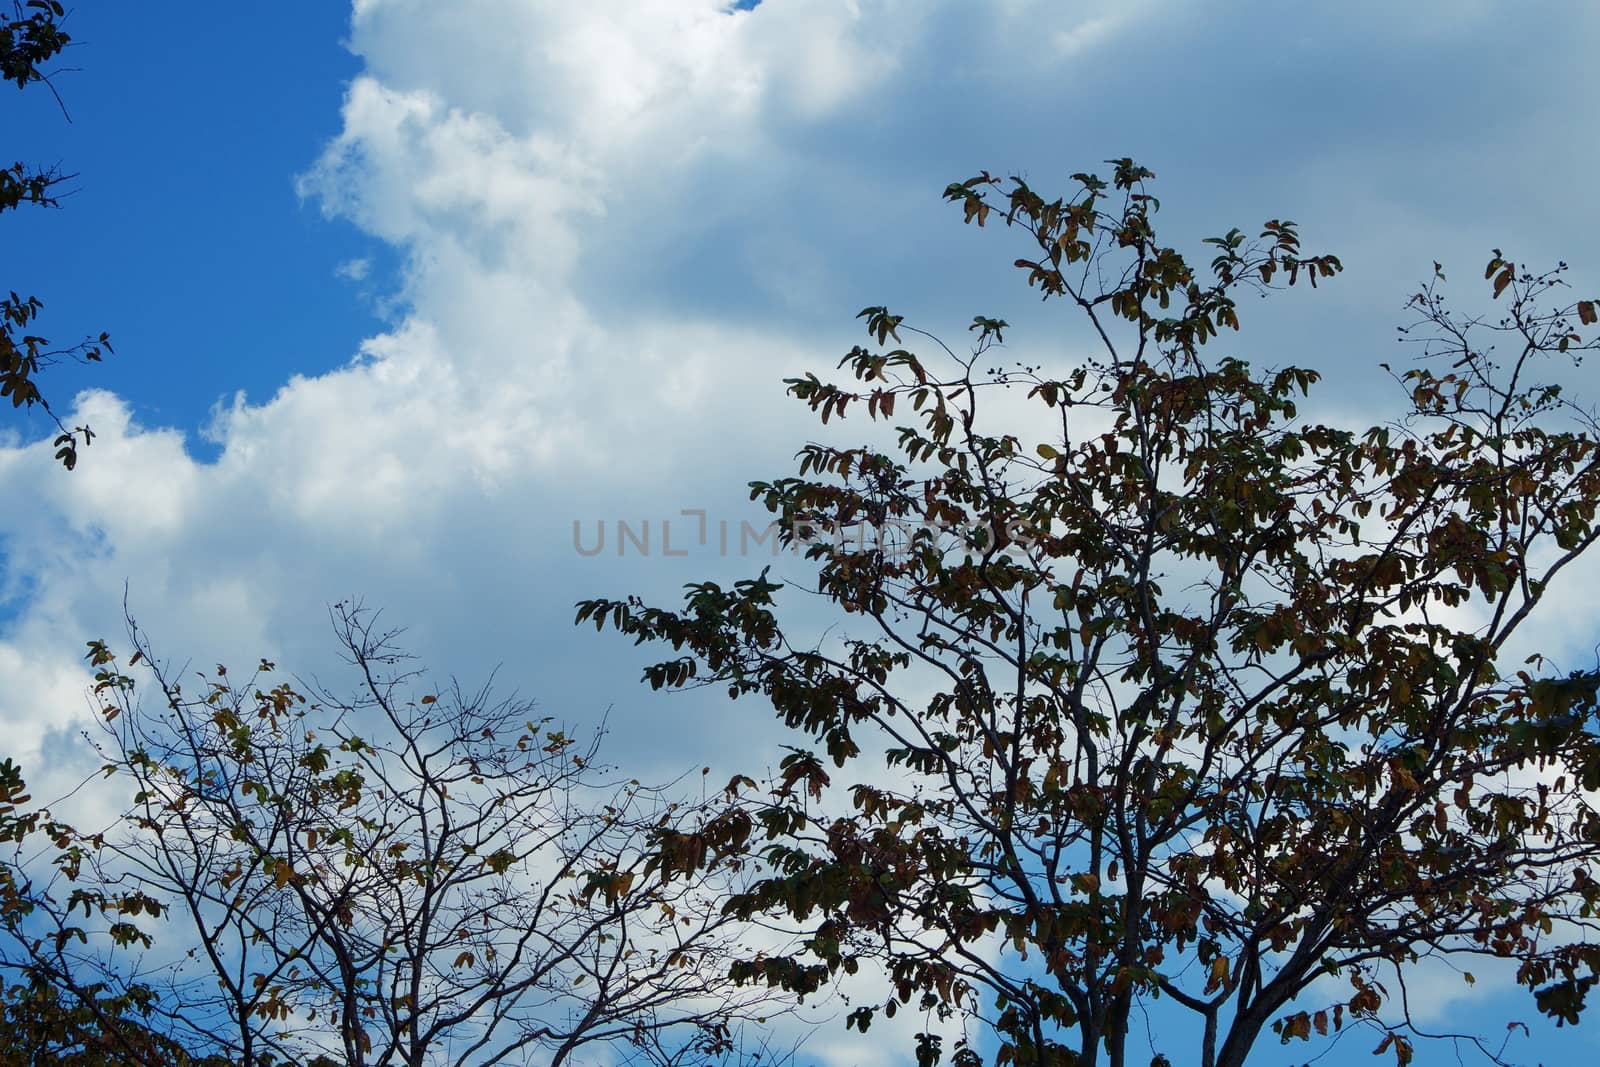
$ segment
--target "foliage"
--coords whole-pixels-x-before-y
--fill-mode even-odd
[[[14,0],[11,14],[0,26],[0,78],[23,89],[30,84],[47,81],[40,67],[61,53],[70,41],[70,37],[59,25],[65,14],[63,6],[52,0],[28,0],[25,6],[20,0]]]
[[[0,398],[8,398],[13,408],[39,406],[57,426],[56,457],[70,471],[77,463],[79,437],[86,446],[94,436],[86,425],[68,430],[36,384],[39,371],[66,358],[97,363],[111,348],[106,332],[68,347],[52,347],[48,340],[29,331],[44,305],[36,296],[23,297],[14,290],[0,296]],[[11,14],[0,16],[0,77],[22,89],[39,83],[51,87],[43,67],[65,49],[72,40],[61,24],[66,12],[59,0],[13,0]],[[55,168],[33,168],[21,162],[0,167],[0,213],[27,204],[45,207],[59,207],[57,188],[72,177]]]
[[[209,1061],[191,1060],[182,1048],[160,1036],[145,1025],[155,1001],[147,987],[134,983],[117,992],[109,992],[102,982],[87,981],[65,998],[27,962],[28,952],[0,954],[0,1062],[26,1064],[53,1062],[75,1067],[129,1067],[155,1062],[211,1067]],[[39,835],[50,841],[54,864],[71,871],[79,861],[71,829],[29,806],[31,799],[19,768],[12,760],[0,760],[0,843],[19,850]],[[41,902],[21,862],[0,865],[0,921],[12,934],[24,927]],[[95,898],[94,903],[110,913],[129,900],[113,894]]]
[[[230,1062],[220,1056],[197,1058],[147,1025],[154,998],[131,995],[98,997],[92,1005],[71,998],[63,999],[58,990],[45,981],[7,985],[0,994],[0,1062],[11,1064],[56,1064],[62,1067],[139,1067],[156,1062],[181,1067],[223,1067]]]
[[[1290,221],[1213,238],[1208,268],[1157,241],[1150,171],[1120,159],[1110,181],[1084,173],[1060,200],[985,173],[946,190],[970,224],[1001,218],[1031,238],[1017,266],[1043,297],[1070,305],[1096,342],[1093,357],[1054,368],[984,369],[1008,324],[979,315],[972,350],[960,356],[880,306],[861,312],[876,348],[855,347],[841,362],[855,380],[839,386],[810,375],[787,383],[825,421],[853,410],[897,424],[898,448],[804,446],[797,476],[753,485],[753,496],[781,519],[785,542],[818,563],[817,592],[845,616],[848,633],[813,641],[782,625],[775,580],[693,584],[679,611],[602,598],[580,603],[577,617],[674,650],[645,674],[652,687],[714,685],[767,700],[785,724],[825,749],[791,751],[759,817],[772,874],[732,903],[738,914],[785,914],[811,931],[801,951],[741,960],[736,975],[805,994],[871,960],[889,976],[890,995],[849,1015],[859,1030],[910,1005],[965,1032],[949,1051],[931,1026],[917,1043],[918,1064],[1125,1065],[1132,1019],[1157,998],[1195,1013],[1202,1047],[1162,1051],[1175,1061],[1236,1067],[1269,1030],[1285,1042],[1370,1026],[1401,1065],[1414,1049],[1404,994],[1409,965],[1426,958],[1510,960],[1542,1012],[1572,1023],[1596,979],[1600,756],[1594,721],[1598,672],[1561,677],[1513,659],[1554,584],[1599,537],[1600,465],[1595,422],[1541,377],[1593,347],[1594,301],[1560,301],[1564,268],[1533,274],[1496,252],[1486,271],[1500,314],[1466,318],[1446,306],[1440,271],[1409,303],[1418,362],[1393,374],[1410,411],[1397,423],[1355,431],[1305,420],[1296,405],[1319,378],[1308,368],[1260,369],[1212,350],[1240,325],[1240,297],[1338,274],[1337,258],[1306,253]],[[1026,390],[1026,411],[998,429],[979,401],[1008,386]],[[901,347],[909,333],[934,342],[933,359]]]
[[[248,1067],[315,1065],[636,1062],[713,1062],[738,1056],[739,1026],[753,1014],[781,1012],[770,993],[731,986],[728,961],[742,926],[719,907],[741,884],[741,861],[729,846],[744,814],[717,799],[686,804],[599,765],[595,748],[518,699],[452,685],[432,692],[367,611],[343,604],[335,612],[337,633],[360,687],[348,700],[315,686],[306,697],[268,663],[240,682],[220,666],[192,692],[153,659],[138,629],[126,669],[100,641],[90,646],[104,718],[104,772],[134,789],[131,806],[103,834],[82,834],[33,811],[12,822],[14,842],[40,834],[55,841],[55,877],[24,884],[24,856],[7,869],[27,905],[5,916],[3,963],[78,1019],[115,1024],[106,998],[129,1000],[168,1045]],[[690,834],[727,844],[676,862],[662,858]],[[155,686],[156,708],[141,704],[128,671],[141,664]]]

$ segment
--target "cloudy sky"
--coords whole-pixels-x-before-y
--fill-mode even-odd
[[[69,22],[77,44],[56,83],[72,120],[38,91],[5,99],[8,150],[79,174],[64,211],[7,217],[4,287],[40,295],[54,337],[110,330],[117,353],[104,367],[50,372],[99,436],[70,476],[51,463],[42,419],[0,423],[0,725],[12,755],[45,776],[79,761],[86,639],[120,635],[123,598],[166,656],[206,664],[268,656],[308,673],[331,670],[327,604],[354,595],[384,610],[427,664],[470,680],[490,670],[578,724],[609,716],[614,760],[661,777],[701,762],[762,767],[779,739],[757,706],[646,692],[632,648],[569,625],[577,598],[635,592],[662,603],[690,579],[747,576],[770,559],[717,548],[716,523],[765,520],[745,499],[745,482],[782,473],[813,426],[780,379],[829,367],[857,338],[854,312],[880,303],[954,339],[976,313],[1008,318],[1017,355],[1070,361],[1075,343],[1059,310],[1039,307],[1010,266],[1018,245],[962,225],[940,190],[985,168],[1065,192],[1068,174],[1126,154],[1156,170],[1166,229],[1183,244],[1283,216],[1347,265],[1336,285],[1250,309],[1239,355],[1324,369],[1323,414],[1372,417],[1404,299],[1435,259],[1466,283],[1496,245],[1535,265],[1570,259],[1577,279],[1600,280],[1595,119],[1600,9],[1581,3],[1268,4],[909,0],[724,0],[354,0],[289,0],[271,5],[81,5]],[[1562,665],[1591,663],[1600,617],[1576,596],[1544,647]],[[1472,1001],[1437,995],[1440,1027],[1532,1016],[1489,990]],[[1583,1037],[1543,1030],[1514,1053],[1528,1062],[1571,1055]],[[650,523],[650,552],[616,553],[617,522]],[[816,1058],[837,1065],[877,1060],[819,1038]],[[713,535],[701,546],[685,509],[704,509]],[[669,521],[684,557],[662,556],[662,522]],[[1371,1062],[1348,1042],[1321,1062]],[[574,522],[588,545],[604,529],[604,552],[575,551]],[[1455,1062],[1445,1046],[1424,1049],[1419,1062]]]

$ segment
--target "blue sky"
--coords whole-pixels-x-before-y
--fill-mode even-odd
[[[780,738],[757,706],[652,696],[636,684],[638,655],[568,625],[578,597],[636,592],[663,602],[687,579],[744,575],[764,562],[697,550],[684,559],[575,553],[571,523],[690,521],[682,509],[756,521],[742,485],[784,471],[811,420],[782,394],[782,377],[828,366],[856,340],[854,311],[880,302],[954,338],[977,312],[1007,317],[1017,358],[1070,356],[1077,342],[1061,315],[1039,308],[1009,267],[1015,246],[963,226],[938,193],[980,169],[1023,173],[1044,188],[1112,156],[1133,155],[1157,171],[1167,231],[1188,240],[1285,216],[1348,266],[1335,287],[1250,309],[1240,355],[1323,368],[1322,415],[1368,420],[1388,402],[1371,387],[1410,287],[1436,258],[1465,282],[1496,244],[1536,264],[1565,258],[1598,289],[1594,56],[1600,16],[1585,5],[1452,3],[1311,5],[915,0],[769,0],[732,14],[717,0],[576,5],[519,0],[295,2],[266,5],[83,5],[70,18],[76,45],[57,83],[73,121],[38,91],[4,97],[7,149],[79,174],[64,210],[6,217],[6,287],[44,298],[50,335],[109,330],[118,351],[103,367],[51,373],[102,435],[70,477],[52,467],[37,418],[0,443],[0,489],[31,504],[0,515],[0,723],[25,763],[69,773],[83,707],[82,641],[119,631],[122,594],[162,648],[203,663],[268,655],[309,672],[330,670],[325,605],[353,594],[385,607],[426,661],[470,679],[490,668],[580,724],[610,713],[614,759],[666,774],[691,763],[760,764]],[[1556,661],[1581,666],[1600,630],[1595,606],[1574,593],[1542,637]],[[1441,1025],[1530,1018],[1532,1011],[1490,995],[1442,1003]],[[1544,1030],[1520,1060],[1562,1062],[1593,1040]],[[832,1065],[875,1062],[818,1038],[817,1058]],[[1358,1036],[1318,1062],[1373,1062]],[[1270,1046],[1258,1063],[1295,1064],[1319,1050]],[[1419,1064],[1456,1062],[1442,1045],[1422,1048]]]
[[[59,339],[79,330],[110,330],[121,356],[83,374],[61,373],[63,391],[78,383],[116,390],[154,421],[196,430],[215,400],[238,389],[268,395],[290,375],[337,367],[375,323],[352,286],[338,284],[332,272],[339,262],[375,251],[376,244],[350,227],[328,226],[314,204],[303,204],[295,192],[294,174],[338,129],[343,87],[361,66],[343,46],[349,13],[337,4],[296,3],[183,10],[159,18],[136,5],[102,5],[74,10],[66,23],[75,40],[55,80],[71,122],[46,92],[11,93],[5,98],[8,149],[79,175],[62,211],[22,213],[8,219],[8,246],[30,249],[26,285],[46,302],[47,323]]]

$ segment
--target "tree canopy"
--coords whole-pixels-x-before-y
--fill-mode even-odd
[[[334,610],[339,641],[357,679],[353,694],[316,688],[307,696],[268,663],[239,679],[220,666],[189,690],[136,631],[125,662],[100,641],[90,645],[104,727],[99,740],[105,775],[129,791],[129,806],[102,830],[78,829],[31,801],[14,764],[0,766],[0,839],[14,854],[0,869],[0,1018],[34,1020],[0,1039],[0,1050],[106,1067],[231,1063],[242,1067],[630,1063],[754,1063],[766,1049],[759,1034],[745,1045],[744,1025],[786,1010],[770,993],[730,982],[731,961],[748,928],[722,906],[749,881],[736,843],[748,817],[719,796],[693,801],[618,773],[598,760],[598,736],[580,737],[521,699],[451,684],[431,688],[369,611],[343,604]],[[154,702],[141,701],[131,671],[145,673]]]
[[[1596,302],[1567,296],[1564,267],[1535,272],[1496,250],[1486,268],[1490,314],[1453,311],[1440,267],[1408,303],[1411,362],[1381,369],[1403,410],[1380,426],[1322,425],[1299,410],[1320,376],[1307,367],[1256,367],[1229,352],[1246,296],[1334,278],[1341,261],[1303,249],[1297,226],[1282,219],[1209,239],[1198,263],[1158,238],[1152,172],[1124,158],[1059,198],[983,173],[946,190],[969,224],[999,221],[1026,236],[1018,266],[1033,289],[1082,318],[1096,351],[998,368],[1007,322],[978,315],[963,353],[880,306],[861,312],[871,342],[842,358],[843,384],[806,374],[787,384],[824,422],[853,412],[893,426],[896,446],[805,444],[795,475],[752,485],[752,495],[781,521],[784,542],[815,562],[816,591],[841,618],[823,637],[785,621],[788,602],[769,573],[731,585],[695,583],[677,609],[606,597],[580,603],[577,619],[671,648],[644,676],[654,688],[710,686],[767,702],[797,742],[765,789],[741,776],[732,785],[758,801],[764,878],[731,902],[737,914],[798,920],[809,938],[796,952],[747,955],[735,974],[805,995],[871,962],[888,986],[858,985],[852,1027],[913,1008],[936,1020],[917,1040],[918,1065],[1126,1065],[1134,1013],[1157,1000],[1196,1019],[1199,1048],[1155,1047],[1156,1061],[1237,1067],[1264,1036],[1311,1041],[1362,1026],[1403,1066],[1414,1054],[1406,982],[1418,960],[1447,958],[1471,981],[1474,959],[1508,960],[1542,1013],[1574,1023],[1597,979],[1600,740],[1594,725],[1598,671],[1546,664],[1526,640],[1557,585],[1600,537],[1600,447],[1595,419],[1560,390],[1560,369],[1595,348]],[[993,414],[996,390],[1025,391],[1028,413]]]
[[[54,423],[59,434],[54,441],[56,458],[70,470],[77,464],[79,440],[86,446],[94,437],[87,425],[68,429],[38,386],[39,371],[64,359],[97,362],[111,349],[107,332],[66,346],[53,346],[48,339],[34,333],[44,303],[36,296],[21,296],[13,289],[0,292],[0,398],[8,398],[13,408],[41,408]],[[67,14],[59,0],[13,0],[9,14],[0,14],[0,77],[22,89],[41,84],[52,90],[46,66],[72,42],[62,23]],[[0,214],[23,206],[58,207],[60,186],[73,177],[56,167],[35,167],[19,161],[8,166],[0,165]]]

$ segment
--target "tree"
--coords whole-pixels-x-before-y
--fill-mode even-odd
[[[452,1065],[591,1062],[704,1063],[739,1058],[742,1022],[784,1009],[770,994],[731,987],[728,963],[742,926],[720,908],[742,877],[735,835],[749,817],[720,798],[684,803],[599,765],[596,743],[570,734],[522,700],[452,685],[432,692],[368,611],[342,604],[334,613],[337,633],[360,686],[349,699],[317,686],[305,697],[267,663],[238,683],[220,666],[191,693],[154,657],[136,627],[128,669],[145,663],[158,705],[147,709],[106,644],[90,646],[106,727],[101,745],[107,773],[135,789],[131,807],[101,834],[82,833],[34,811],[11,837],[20,842],[35,830],[53,841],[54,873],[28,882],[21,857],[8,871],[19,908],[0,909],[6,937],[0,959],[21,981],[112,1041],[128,1063],[171,1063],[165,1049],[242,1065]],[[669,858],[690,836],[725,840],[716,853]],[[136,1045],[147,1031],[165,1044],[148,1058]]]
[[[1599,538],[1600,467],[1595,420],[1541,380],[1595,346],[1596,302],[1561,300],[1564,268],[1533,274],[1496,251],[1486,273],[1499,314],[1464,317],[1445,304],[1441,271],[1409,301],[1417,362],[1392,373],[1407,412],[1395,423],[1358,429],[1316,424],[1296,409],[1319,375],[1213,355],[1220,332],[1240,329],[1240,296],[1333,277],[1340,261],[1306,253],[1289,221],[1213,238],[1209,270],[1157,241],[1150,171],[1120,159],[1109,182],[1085,173],[1065,199],[984,174],[946,190],[969,223],[1000,219],[1028,234],[1031,252],[1016,261],[1032,287],[1081,316],[1096,353],[1080,363],[988,370],[1008,324],[980,315],[963,356],[879,306],[860,313],[877,347],[919,334],[938,358],[856,346],[841,362],[854,382],[789,379],[790,391],[820,415],[902,421],[894,449],[806,444],[795,476],[751,486],[795,547],[817,564],[817,590],[851,629],[820,641],[782,625],[777,581],[693,584],[677,611],[603,598],[580,603],[577,617],[674,650],[644,673],[652,687],[716,686],[769,701],[783,722],[826,750],[790,752],[760,815],[771,874],[734,901],[739,914],[784,914],[805,923],[811,939],[796,952],[741,960],[735,974],[805,994],[867,960],[882,965],[891,991],[850,1013],[855,1028],[910,1004],[965,1028],[952,1050],[932,1031],[918,1038],[917,1063],[1127,1064],[1131,1019],[1150,1000],[1194,1013],[1201,1047],[1164,1050],[1174,1061],[1237,1067],[1267,1031],[1287,1042],[1365,1025],[1401,1065],[1413,1056],[1404,983],[1419,959],[1507,959],[1545,1014],[1574,1023],[1597,976],[1600,739],[1593,725],[1600,672],[1554,673],[1525,644],[1550,589]],[[1030,413],[999,427],[979,401],[1008,386],[1025,389]]]
[[[182,1048],[146,1025],[155,999],[147,987],[131,984],[121,991],[109,991],[102,982],[84,980],[66,997],[37,969],[29,965],[25,952],[0,954],[0,1062],[22,1064],[56,1063],[69,1067],[140,1067],[152,1063],[166,1063],[181,1067],[221,1067],[217,1060],[192,1060]],[[75,857],[70,829],[29,806],[31,799],[19,768],[11,759],[0,760],[0,842],[20,851],[38,835],[50,839],[56,852],[54,861],[70,871]],[[0,864],[0,924],[13,935],[26,923],[41,903],[22,867],[16,863]],[[121,895],[102,899],[107,912],[132,899]]]
[[[38,387],[36,376],[44,368],[66,359],[97,363],[111,348],[106,332],[66,347],[53,347],[47,339],[29,332],[44,306],[36,296],[23,297],[14,290],[0,297],[0,397],[9,398],[13,408],[39,406],[57,427],[56,458],[70,470],[77,464],[79,437],[86,446],[94,437],[87,425],[68,429]],[[22,89],[40,83],[54,90],[43,67],[62,52],[72,40],[61,24],[66,14],[59,0],[13,0],[10,15],[0,15],[0,77]],[[0,213],[28,204],[43,207],[59,207],[59,188],[73,177],[54,167],[34,168],[19,161],[8,168],[0,166]]]
[[[199,1059],[149,1027],[145,1010],[150,1004],[135,997],[99,997],[92,1006],[65,997],[45,980],[7,985],[0,995],[0,1062],[11,1064],[55,1064],[64,1067],[140,1067],[157,1062],[180,1067],[226,1067],[228,1060],[215,1056]]]

